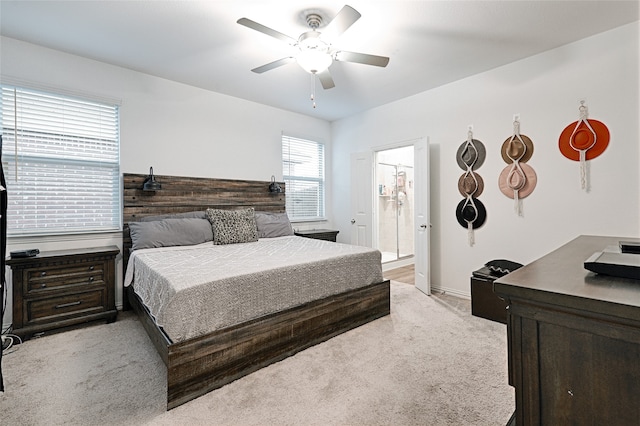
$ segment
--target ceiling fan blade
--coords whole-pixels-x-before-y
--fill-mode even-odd
[[[315,74],[317,75],[323,87],[324,90],[329,89],[335,87],[335,84],[330,73],[329,69],[328,68],[323,71],[320,73]]]
[[[286,57],[275,61],[253,69],[250,71],[257,73],[263,73],[272,69],[291,63],[291,62],[295,62],[295,58],[293,57]]]
[[[282,33],[277,31],[258,23],[247,18],[241,18],[236,22],[239,24],[273,37],[286,42],[293,45],[297,43],[297,40]]]
[[[362,53],[343,51],[338,51],[335,55],[335,60],[340,61],[358,63],[382,67],[386,67],[390,59],[387,57],[372,55]]]
[[[343,33],[361,17],[360,13],[350,6],[345,5],[334,18],[321,33],[330,40],[335,39]]]

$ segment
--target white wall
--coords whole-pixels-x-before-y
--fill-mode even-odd
[[[325,121],[228,96],[38,46],[2,36],[0,40],[0,74],[3,82],[19,83],[38,88],[118,101],[121,105],[121,173],[147,173],[152,165],[156,174],[269,181],[272,175],[282,180],[281,133],[310,138],[326,143],[327,167],[331,164],[330,124]],[[72,236],[49,238],[10,239],[8,243],[8,250],[37,247],[44,250],[98,246],[117,244],[121,249],[121,234],[84,237]],[[120,260],[117,275],[121,280],[122,268]],[[331,219],[331,206],[328,200],[327,215]],[[118,291],[117,300],[120,306],[121,295]]]
[[[469,278],[472,272],[491,259],[502,258],[528,263],[581,234],[639,237],[640,233],[640,180],[638,164],[640,160],[639,103],[639,26],[637,22],[605,33],[356,115],[333,123],[333,184],[334,225],[340,230],[339,241],[349,241],[350,216],[349,153],[367,150],[399,141],[428,137],[430,143],[431,241],[431,274],[433,287],[462,295],[470,295]],[[457,182],[462,172],[455,159],[457,149],[466,139],[468,125],[474,125],[474,137],[482,141],[487,149],[487,160],[477,171],[485,181],[485,191],[479,198],[487,208],[487,221],[475,234],[476,245],[468,246],[466,230],[459,225],[455,216],[456,205],[462,198],[457,189]],[[601,156],[590,162],[591,189],[588,193],[580,189],[579,164],[563,157],[558,150],[558,137],[566,126],[578,119],[578,106],[581,99],[586,99],[591,118],[605,122],[611,133],[610,145]],[[538,183],[534,192],[523,201],[523,218],[515,215],[512,201],[499,191],[497,181],[500,172],[506,165],[500,155],[500,146],[512,134],[514,114],[521,114],[521,133],[533,139],[535,150],[528,163],[537,173]]]
[[[328,225],[340,230],[339,241],[349,242],[350,212],[350,153],[428,136],[430,142],[431,212],[431,263],[433,287],[468,296],[470,273],[492,258],[505,258],[527,263],[580,234],[640,235],[639,171],[640,143],[638,93],[638,23],[633,24],[497,69],[395,102],[331,124],[321,120],[265,106],[11,39],[0,37],[0,74],[4,80],[21,81],[43,87],[121,101],[121,172],[146,173],[151,164],[157,174],[268,180],[272,174],[281,179],[280,140],[281,131],[297,136],[317,137],[327,145]],[[474,125],[475,137],[483,141],[488,152],[486,163],[477,171],[485,179],[485,190],[480,198],[489,211],[485,225],[476,232],[476,245],[469,248],[465,230],[455,221],[455,207],[461,198],[456,185],[461,171],[455,161],[456,148],[465,140],[469,123]],[[538,187],[524,202],[524,218],[513,215],[513,202],[498,191],[496,178],[505,165],[499,154],[500,145],[511,133],[513,114],[521,114],[522,132],[533,139],[536,149],[529,163],[538,173]],[[580,191],[577,164],[560,156],[556,140],[564,127],[578,118],[578,100],[587,99],[591,117],[602,121],[611,129],[611,144],[602,156],[591,162],[591,193]],[[72,237],[9,242],[9,249],[33,247],[44,249],[121,244],[118,234],[88,239]]]

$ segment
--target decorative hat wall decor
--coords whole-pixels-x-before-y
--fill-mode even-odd
[[[486,219],[486,210],[484,206],[477,197],[483,192],[484,186],[484,182],[481,176],[474,171],[484,163],[486,156],[486,149],[483,143],[477,139],[473,139],[472,127],[470,126],[468,130],[468,136],[466,141],[461,144],[456,153],[456,159],[457,163],[464,171],[458,181],[458,189],[460,193],[464,198],[457,206],[456,211],[456,217],[458,221],[468,232],[468,240],[470,247],[475,244],[474,230],[482,226]]]
[[[568,125],[562,132],[559,138],[559,148],[562,154],[567,158],[571,160],[580,162],[580,172],[581,188],[587,191],[589,187],[587,174],[586,161],[596,158],[604,152],[608,145],[610,140],[610,134],[607,126],[598,120],[588,119],[588,109],[584,101],[580,101],[579,114],[579,120]]]
[[[532,157],[534,150],[534,146],[532,140],[525,135],[520,134],[520,126],[519,115],[515,114],[513,124],[513,132],[512,136],[506,139],[501,148],[501,155],[507,165],[502,171],[499,176],[498,185],[502,193],[508,197],[514,199],[514,210],[520,217],[522,214],[522,199],[526,197],[532,193],[537,183],[537,176],[533,168],[525,163]]]

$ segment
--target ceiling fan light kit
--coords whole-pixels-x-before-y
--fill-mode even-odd
[[[323,32],[317,31],[324,26],[323,12],[316,10],[308,10],[300,13],[311,30],[301,34],[297,40],[247,18],[238,19],[237,23],[285,42],[300,50],[295,56],[286,57],[252,69],[256,73],[262,73],[295,61],[302,68],[313,76],[317,76],[325,90],[336,87],[328,68],[336,61],[357,63],[382,67],[386,67],[389,61],[388,57],[372,55],[362,53],[342,51],[333,48],[329,40],[334,40],[355,23],[362,16],[359,12],[346,4],[339,12],[324,28]]]
[[[306,71],[313,74],[319,73],[329,68],[333,61],[333,59],[329,52],[330,45],[329,45],[320,39],[320,33],[314,30],[302,34],[298,41],[299,52],[296,58],[297,64]]]

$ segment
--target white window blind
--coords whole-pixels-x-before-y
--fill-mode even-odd
[[[325,218],[325,193],[324,170],[324,145],[316,142],[283,135],[282,140],[283,175],[286,186],[286,207],[289,218],[293,221],[298,220],[319,220]]]
[[[81,233],[115,231],[120,230],[119,110],[117,105],[109,105],[37,91],[3,85],[0,111],[2,127],[2,163],[5,173],[8,194],[7,233],[11,236]]]

